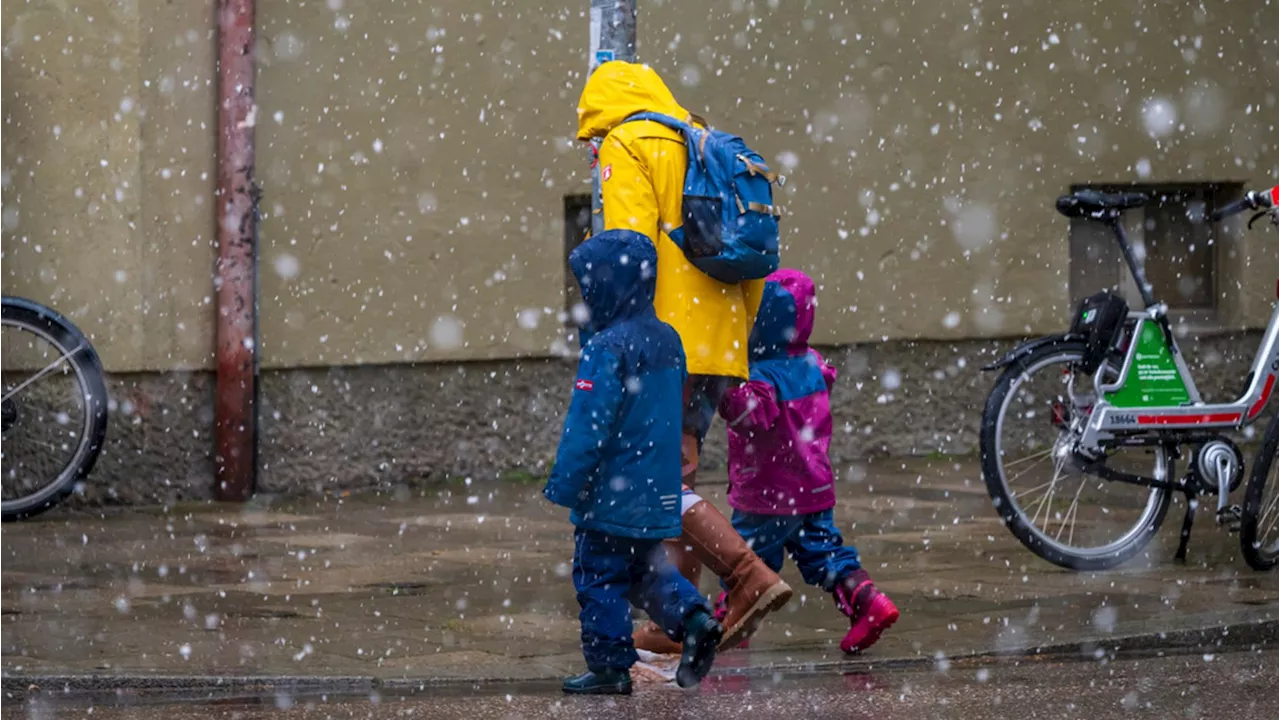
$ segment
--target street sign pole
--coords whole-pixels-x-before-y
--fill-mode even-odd
[[[591,0],[590,11],[590,35],[588,63],[589,70],[588,75],[601,64],[613,60],[634,62],[636,51],[636,0]],[[603,231],[602,198],[600,184],[600,170],[598,162],[599,140],[592,141],[592,213],[591,231],[593,235]]]

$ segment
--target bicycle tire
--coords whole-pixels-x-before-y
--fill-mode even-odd
[[[983,478],[995,508],[1008,529],[1027,549],[1048,562],[1074,571],[1099,571],[1113,568],[1125,562],[1141,551],[1161,527],[1173,496],[1169,490],[1156,490],[1153,495],[1155,507],[1146,506],[1144,514],[1153,513],[1148,521],[1124,544],[1104,554],[1084,554],[1068,550],[1046,541],[1040,532],[1018,510],[1014,497],[1005,481],[1000,454],[999,430],[1009,395],[1026,372],[1055,357],[1083,357],[1085,346],[1082,342],[1064,341],[1040,347],[1004,370],[989,393],[983,412],[980,433],[980,455]],[[1172,476],[1172,458],[1167,473]]]
[[[20,328],[38,335],[59,349],[75,371],[78,384],[85,398],[85,424],[81,442],[76,452],[52,482],[33,493],[13,500],[0,500],[0,520],[6,522],[33,517],[59,504],[88,476],[95,464],[106,437],[109,399],[101,361],[85,335],[70,321],[55,311],[29,300],[5,296],[0,307],[0,323]]]
[[[1263,443],[1254,460],[1250,478],[1246,490],[1241,516],[1240,538],[1242,554],[1248,564],[1255,570],[1265,571],[1275,567],[1280,556],[1280,546],[1273,548],[1262,547],[1257,536],[1260,521],[1267,512],[1264,506],[1266,485],[1277,458],[1280,429],[1280,414],[1273,417],[1267,428]],[[1280,509],[1273,509],[1271,513],[1280,512]]]

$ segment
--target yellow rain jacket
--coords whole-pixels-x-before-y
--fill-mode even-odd
[[[717,375],[746,379],[748,375],[748,339],[760,301],[764,280],[756,280],[727,285],[711,278],[692,265],[667,234],[681,225],[682,192],[688,154],[681,134],[651,120],[622,124],[627,117],[646,111],[662,113],[683,120],[691,120],[690,113],[677,104],[669,89],[652,69],[645,65],[614,61],[601,64],[588,79],[578,104],[578,140],[604,138],[599,154],[605,229],[626,229],[641,232],[656,242],[657,270],[655,307],[658,317],[672,326],[681,337],[690,375]]]

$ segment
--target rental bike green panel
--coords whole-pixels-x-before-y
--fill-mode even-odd
[[[1155,322],[1143,322],[1132,367],[1125,385],[1115,393],[1106,393],[1106,398],[1113,406],[1124,408],[1168,407],[1190,403],[1190,396],[1175,363],[1172,355],[1164,340],[1163,332]]]

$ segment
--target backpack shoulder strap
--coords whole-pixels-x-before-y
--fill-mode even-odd
[[[688,150],[688,160],[692,172],[700,172],[704,161],[706,141],[711,134],[709,130],[703,129],[665,114],[654,112],[641,112],[627,118],[623,123],[646,120],[656,122],[680,133],[684,139]],[[699,122],[706,122],[693,116]]]
[[[641,112],[627,118],[624,123],[646,120],[656,122],[676,131],[681,133],[687,137],[693,129],[690,125],[671,116],[665,114],[654,112]]]

